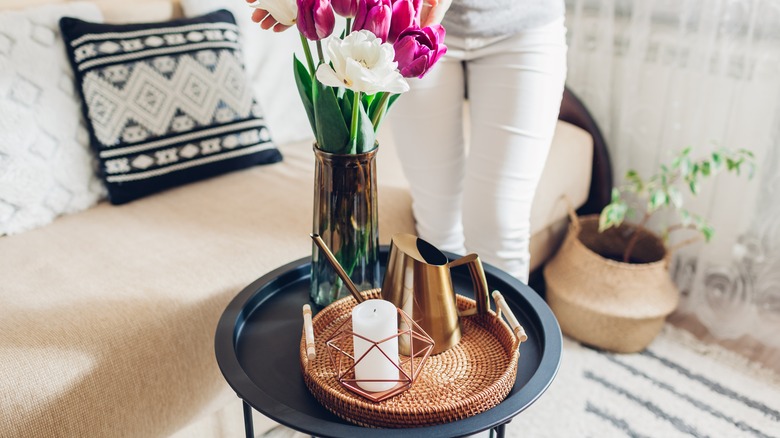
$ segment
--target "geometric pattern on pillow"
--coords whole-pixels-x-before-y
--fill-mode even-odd
[[[290,64],[291,53],[296,53],[299,59],[304,59],[303,48],[295,32],[274,33],[264,30],[250,19],[252,10],[246,6],[246,2],[239,0],[179,0],[184,13],[188,17],[198,16],[223,8],[232,12],[240,29],[246,71],[251,81],[256,97],[262,102],[274,102],[274,106],[265,106],[265,117],[273,133],[275,141],[281,144],[314,138],[308,127],[308,120],[303,106],[297,98],[298,94],[296,83],[288,68],[279,68]]]
[[[255,100],[243,66],[238,30],[233,17],[228,11],[222,10],[199,17],[162,23],[123,25],[106,25],[65,18],[60,23],[84,104],[93,146],[101,163],[101,175],[108,189],[111,203],[120,204],[163,189],[254,165],[278,162],[282,157],[273,144],[260,107]]]

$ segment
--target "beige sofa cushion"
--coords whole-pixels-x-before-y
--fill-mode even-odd
[[[309,143],[284,146],[285,162],[258,167],[175,189],[119,207],[102,204],[82,213],[64,217],[46,227],[19,235],[0,239],[0,302],[3,309],[0,329],[0,436],[153,436],[172,433],[234,398],[219,372],[213,355],[213,335],[219,316],[229,300],[254,279],[283,264],[310,254],[313,155]],[[387,244],[393,231],[413,232],[409,196],[400,188],[380,188],[380,241]]]

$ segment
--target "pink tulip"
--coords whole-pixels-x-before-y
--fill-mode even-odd
[[[308,39],[314,41],[323,39],[331,34],[335,26],[335,15],[331,4],[331,0],[297,0],[298,8],[297,26],[300,32]]]
[[[392,16],[388,36],[388,42],[395,42],[399,34],[411,26],[420,27],[420,13],[422,4],[422,0],[393,0],[392,9]]]
[[[390,26],[392,11],[391,0],[360,0],[352,30],[354,31],[363,30],[367,30],[371,32],[383,42],[386,42]]]
[[[359,0],[332,0],[332,4],[333,8],[337,14],[343,17],[350,18],[355,17],[358,9]]]
[[[411,27],[401,32],[393,46],[395,51],[395,60],[398,64],[398,68],[401,74],[407,78],[415,77],[422,78],[446,52],[447,48],[443,43],[445,35],[445,29],[440,25],[436,24],[425,28]]]

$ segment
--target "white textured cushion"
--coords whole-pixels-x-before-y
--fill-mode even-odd
[[[297,30],[293,29],[280,33],[262,30],[259,25],[251,21],[252,10],[244,0],[182,0],[181,4],[185,15],[189,17],[200,15],[218,9],[226,9],[232,12],[241,31],[241,39],[245,57],[246,69],[251,81],[258,101],[262,104],[272,137],[279,144],[302,140],[313,137],[305,111],[299,97],[293,74],[293,52],[297,53],[298,58],[305,61],[302,52],[300,39]]]
[[[17,233],[47,224],[59,215],[83,210],[95,204],[104,194],[104,189],[94,175],[93,159],[89,149],[88,134],[83,124],[78,96],[74,88],[72,74],[59,33],[58,20],[64,15],[102,22],[100,11],[94,5],[86,3],[73,3],[0,13],[0,235]]]
[[[133,22],[164,21],[175,17],[178,10],[178,0],[135,0],[131,2],[114,0],[92,0],[88,2],[98,6],[107,22]],[[68,3],[68,0],[0,0],[0,10],[8,10],[23,9],[36,6]]]
[[[131,2],[112,0],[93,0],[95,4],[99,7],[107,23],[136,23],[166,21],[172,19],[174,14],[174,4],[168,0],[134,0]]]

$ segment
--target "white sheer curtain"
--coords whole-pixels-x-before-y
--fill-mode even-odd
[[[756,155],[760,170],[753,180],[724,175],[704,186],[700,197],[687,200],[689,208],[709,219],[717,233],[712,243],[689,247],[677,254],[671,270],[684,296],[680,311],[693,314],[718,338],[738,338],[746,334],[770,346],[780,347],[780,237],[780,0],[566,0],[569,46],[569,87],[585,102],[600,125],[609,144],[616,180],[621,181],[626,170],[632,168],[647,176],[683,147],[692,146],[696,157],[720,146],[751,149]]]

